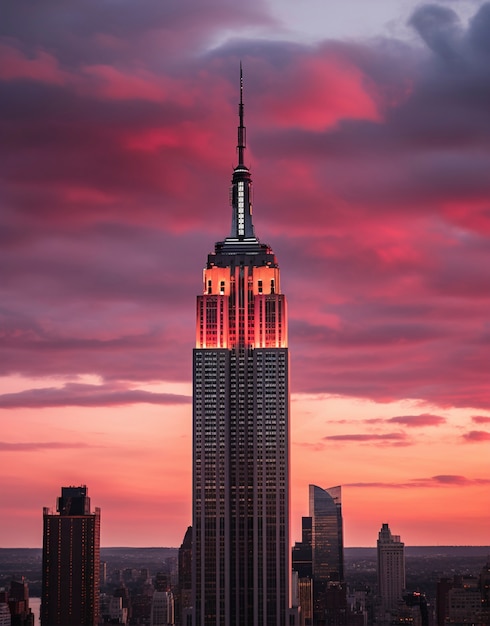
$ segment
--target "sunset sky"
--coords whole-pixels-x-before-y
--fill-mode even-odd
[[[288,299],[291,364],[292,542],[300,539],[301,515],[308,515],[308,485],[342,486],[345,545],[373,546],[383,522],[408,545],[489,544],[490,466],[490,3],[450,0],[427,4],[406,0],[90,0],[84,2],[9,0],[0,4],[0,335],[0,547],[39,547],[42,542],[42,506],[54,507],[61,486],[87,484],[93,506],[102,507],[102,546],[179,546],[191,519],[191,359],[195,336],[195,306],[207,253],[230,232],[229,184],[235,163],[239,61],[244,65],[247,160],[253,174],[255,233],[276,252],[281,268],[282,288]]]

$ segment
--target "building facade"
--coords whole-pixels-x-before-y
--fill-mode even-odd
[[[152,598],[151,611],[150,626],[169,626],[175,624],[174,615],[174,597],[172,591],[155,591]]]
[[[193,615],[195,626],[284,626],[289,623],[290,562],[289,551],[289,360],[287,342],[286,300],[281,291],[279,266],[272,250],[256,238],[252,221],[251,174],[244,161],[245,129],[243,122],[242,80],[240,75],[240,94],[238,140],[238,163],[233,172],[231,189],[232,221],[230,236],[215,245],[204,270],[203,292],[197,299],[196,346],[193,357]]]
[[[302,517],[302,541],[295,544],[292,551],[292,568],[298,575],[298,583],[302,592],[298,592],[300,597],[301,617],[303,626],[344,623],[347,612],[346,589],[344,583],[343,524],[341,504],[341,486],[324,489],[314,485],[309,485],[309,517]],[[311,590],[311,601],[304,598],[305,590]]]
[[[311,539],[312,543],[312,566],[314,579],[326,583],[344,581],[343,529],[341,502],[341,486],[323,489],[315,485],[309,485],[309,510],[312,523]]]
[[[86,486],[78,487],[63,487],[61,495],[58,499],[57,514],[44,507],[43,514],[42,598],[41,603],[41,626],[97,626],[99,618],[100,536],[100,510],[96,508],[92,514]]]
[[[405,588],[405,567],[404,544],[400,539],[400,535],[392,535],[388,524],[382,524],[377,543],[377,560],[378,594],[382,612],[392,612],[396,610],[403,601],[403,592]]]

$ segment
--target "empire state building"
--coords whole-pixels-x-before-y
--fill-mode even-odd
[[[224,240],[216,243],[214,252],[209,254],[203,275],[203,292],[197,298],[196,344],[193,356],[193,618],[195,626],[286,626],[289,622],[290,557],[289,540],[289,359],[288,355],[286,301],[281,291],[279,266],[271,248],[256,238],[252,221],[251,174],[244,161],[245,137],[242,76],[240,70],[240,93],[238,139],[238,163],[233,172],[231,188],[231,233]]]

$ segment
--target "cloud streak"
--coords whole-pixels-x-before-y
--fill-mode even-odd
[[[158,393],[137,389],[121,388],[121,386],[79,384],[80,383],[68,383],[62,388],[47,388],[26,390],[21,392],[0,395],[0,409],[25,408],[38,408],[72,406],[94,407],[109,406],[144,403],[162,405],[186,404],[191,402],[191,398],[187,396],[168,393]]]
[[[36,452],[41,451],[75,449],[93,448],[102,447],[92,444],[81,443],[83,442],[72,443],[64,441],[58,442],[10,442],[0,441],[0,450],[4,452]]]
[[[403,489],[410,489],[452,487],[484,486],[490,484],[490,479],[486,478],[469,478],[458,475],[440,475],[426,478],[417,478],[411,479],[405,482],[361,482],[346,484],[347,487],[362,488]]]

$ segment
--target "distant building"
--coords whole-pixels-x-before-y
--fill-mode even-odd
[[[167,626],[175,624],[174,613],[174,600],[173,593],[169,591],[155,591],[153,595],[151,610],[150,626]]]
[[[425,594],[418,591],[404,594],[403,599],[404,603],[400,608],[398,612],[398,623],[404,625],[409,624],[412,626],[429,626],[430,620],[428,603]]]
[[[11,626],[34,626],[34,615],[29,606],[29,590],[27,582],[23,580],[19,581],[13,580],[10,584],[8,599],[8,603],[11,616]]]
[[[482,569],[479,577],[456,575],[452,579],[444,578],[437,583],[437,601],[436,606],[437,624],[457,626],[470,625],[485,625],[490,624],[490,608],[488,604],[488,589],[490,569],[488,562]]]
[[[403,592],[405,588],[405,566],[404,545],[401,541],[399,535],[392,535],[388,524],[385,523],[380,530],[377,543],[377,562],[378,594],[380,599],[381,611],[384,614],[396,611],[403,601]]]
[[[301,622],[304,626],[345,623],[347,610],[346,591],[344,583],[343,530],[341,503],[341,486],[323,489],[315,485],[309,485],[309,517],[302,517],[302,541],[295,544],[292,551],[292,567],[298,576],[298,588],[296,592],[301,609]]]
[[[41,626],[97,626],[99,619],[100,536],[100,511],[97,507],[93,514],[90,509],[90,499],[85,486],[78,487],[63,487],[57,503],[57,515],[45,507],[43,511],[43,540],[41,622]]]
[[[1,589],[0,592],[0,626],[11,626],[11,616],[8,604],[8,595],[5,590]]]
[[[123,598],[119,596],[112,596],[109,600],[109,604],[108,606],[110,623],[113,623],[126,625],[128,622],[128,609],[123,606]]]
[[[107,562],[103,561],[100,565],[100,583],[101,587],[104,587],[107,583]]]
[[[311,539],[312,543],[312,565],[314,581],[326,583],[331,582],[344,582],[343,529],[343,525],[341,505],[341,486],[323,489],[315,485],[309,485],[309,510],[312,521]]]
[[[490,556],[488,556],[486,564],[482,568],[480,573],[479,584],[480,589],[482,596],[482,605],[485,610],[490,611]]]

